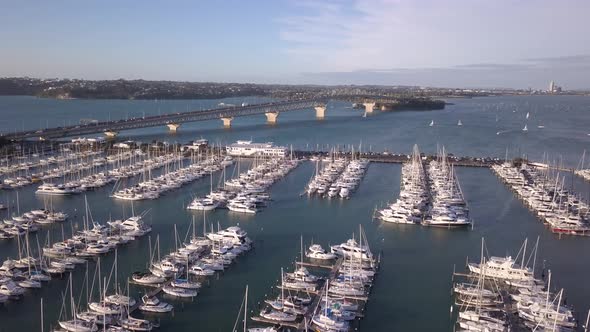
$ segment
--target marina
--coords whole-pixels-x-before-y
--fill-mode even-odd
[[[397,329],[432,330],[455,323],[449,319],[449,278],[454,264],[464,261],[467,256],[479,259],[479,242],[483,234],[496,254],[502,254],[520,246],[524,234],[541,237],[539,248],[543,258],[537,262],[537,279],[544,264],[550,269],[554,280],[551,301],[558,302],[559,289],[566,288],[561,300],[575,307],[573,314],[580,322],[584,321],[587,304],[585,291],[579,289],[578,263],[563,259],[575,252],[584,253],[587,245],[583,238],[561,237],[547,231],[519,201],[513,201],[512,194],[488,169],[505,161],[491,156],[504,154],[505,147],[499,152],[480,153],[459,143],[444,142],[456,155],[447,156],[447,170],[461,185],[450,187],[460,191],[469,208],[469,218],[478,221],[468,233],[460,230],[451,232],[439,227],[405,227],[391,223],[371,222],[370,215],[377,202],[397,201],[404,171],[411,164],[412,154],[405,151],[416,143],[425,151],[419,155],[425,169],[437,158],[433,141],[424,143],[422,138],[401,143],[392,140],[395,153],[368,138],[362,142],[368,149],[354,157],[371,161],[351,199],[305,199],[300,197],[302,189],[315,173],[315,161],[306,159],[327,157],[332,149],[351,161],[350,146],[340,146],[319,134],[324,144],[308,143],[289,134],[290,130],[303,130],[286,116],[280,124],[269,129],[281,133],[269,139],[236,122],[231,130],[212,129],[206,133],[209,140],[216,141],[215,136],[224,134],[225,147],[236,140],[252,136],[253,141],[265,142],[272,140],[283,146],[294,145],[293,156],[304,159],[297,166],[264,191],[272,198],[271,208],[256,214],[236,213],[223,209],[207,215],[215,227],[218,221],[222,229],[237,225],[255,238],[255,250],[240,256],[229,272],[219,278],[214,275],[202,283],[195,300],[172,298],[161,290],[155,298],[142,296],[159,288],[135,285],[132,277],[134,272],[147,270],[146,262],[149,250],[147,236],[117,249],[119,276],[130,276],[131,295],[136,302],[132,317],[158,323],[162,331],[185,330],[197,320],[216,324],[203,330],[231,329],[245,285],[249,285],[249,299],[263,302],[270,286],[277,285],[281,266],[285,267],[285,273],[293,273],[296,269],[283,264],[295,260],[300,265],[311,264],[306,257],[303,264],[292,256],[300,246],[300,234],[327,249],[314,251],[306,244],[306,255],[330,255],[330,245],[350,237],[350,231],[362,223],[372,250],[383,254],[377,279],[374,285],[355,328],[365,330]],[[143,218],[152,228],[152,234],[160,234],[161,253],[176,252],[172,225],[178,224],[178,234],[187,234],[191,215],[186,209],[194,197],[202,197],[222,189],[225,182],[251,168],[256,158],[236,156],[234,164],[221,171],[206,174],[204,179],[188,183],[155,199],[132,202],[136,211],[149,211]],[[93,219],[101,222],[132,215],[131,202],[109,198],[115,186],[111,183],[79,195],[51,196],[53,209],[69,215],[66,223],[47,224],[35,235],[28,235],[34,251],[36,235],[42,247],[61,239],[61,225],[67,235],[85,230],[84,195],[88,199]],[[43,297],[45,327],[56,327],[60,309],[46,305],[52,299],[56,302],[69,284],[67,271],[62,277],[56,276],[38,289],[26,290],[17,302],[9,299],[0,307],[0,315],[7,326],[23,325],[32,330],[39,330],[39,320],[23,319],[39,309],[39,300]],[[16,210],[15,193],[19,192],[21,212],[42,208],[48,196],[34,194],[38,183],[5,192],[0,199],[10,210],[1,211],[3,219],[10,219]],[[381,113],[382,117],[420,118],[416,122],[444,136],[445,120],[432,113]],[[25,244],[25,238],[0,241],[0,249],[9,257],[18,259],[18,241]],[[72,275],[76,302],[84,279],[83,265],[79,265]],[[581,201],[586,202],[587,185],[575,177],[570,192],[579,192]],[[312,275],[330,275],[333,264],[317,263],[325,267],[306,266]],[[463,109],[461,133],[469,133],[476,121]],[[161,311],[173,310],[171,315],[146,314],[138,308],[145,304]],[[187,125],[173,139],[182,141],[195,140]],[[140,171],[138,178],[120,178],[121,186],[133,186],[146,171]],[[109,169],[140,162],[139,156],[121,163],[109,163]],[[115,254],[100,255],[103,266],[111,267]],[[202,211],[194,212],[196,229],[203,229]],[[133,138],[146,142],[162,135],[146,133]],[[358,119],[376,127],[376,115]],[[335,122],[337,128],[348,126],[358,120]],[[529,125],[527,135],[536,135],[536,127]],[[466,103],[472,105],[473,101],[457,101],[458,110]],[[319,125],[330,134],[330,122]],[[545,120],[547,134],[551,132],[551,121]],[[248,326],[254,328],[259,323],[249,318]],[[105,156],[118,154],[100,148]],[[115,294],[111,281],[109,289],[107,296]],[[272,299],[276,299],[281,289],[275,288]],[[152,170],[154,177],[167,170]],[[348,142],[358,145],[359,140],[352,138]],[[448,121],[456,129],[458,120]],[[256,309],[248,317],[260,316]],[[351,111],[335,110],[344,116]],[[238,172],[237,158],[243,158]],[[46,242],[47,232],[54,241]],[[433,117],[436,125],[427,127]],[[176,156],[169,169],[175,169]],[[287,114],[296,121],[298,114]],[[86,259],[92,265],[96,257]],[[192,157],[185,151],[185,161]],[[530,152],[526,159],[535,160]],[[259,308],[251,302],[248,308]],[[484,155],[491,157],[462,157]],[[321,294],[321,286],[314,293]],[[125,286],[120,286],[126,297]]]
[[[0,332],[590,332],[590,158],[590,36],[590,0],[550,1],[287,0],[283,1],[36,1],[4,1],[0,7],[2,47],[0,66]]]
[[[198,161],[187,166],[183,166],[184,156],[178,155],[172,158],[175,161],[168,163],[173,165],[166,168],[160,176],[151,179],[151,173],[148,172],[147,176],[144,176],[144,181],[138,183],[134,186],[120,189],[113,193],[112,197],[116,199],[134,201],[149,199],[151,200],[159,198],[163,194],[168,191],[176,189],[183,185],[201,178],[208,174],[218,171],[234,163],[231,159],[213,155],[205,158],[204,160]]]
[[[5,172],[2,176],[2,184],[0,188],[5,189],[14,189],[29,185],[41,181],[46,181],[60,178],[64,178],[103,166],[105,162],[100,151],[84,151],[86,152],[68,153],[64,152],[62,156],[51,156],[46,159],[41,159],[37,164],[31,161],[27,161],[12,165],[7,169],[12,169],[12,173]],[[62,150],[69,150],[67,147]]]
[[[272,197],[265,192],[277,181],[283,178],[291,171],[298,166],[300,160],[291,158],[287,158],[283,157],[262,157],[255,159],[252,168],[243,173],[239,173],[238,177],[225,181],[222,188],[214,191],[212,181],[210,191],[205,197],[195,197],[187,207],[188,210],[206,211],[210,211],[220,208],[225,208],[233,212],[249,214],[255,214],[268,205]]]
[[[454,283],[453,288],[455,302],[450,313],[456,307],[456,325],[458,331],[481,330],[498,332],[513,331],[575,331],[579,324],[574,315],[574,307],[566,304],[564,289],[554,290],[551,270],[543,271],[541,280],[535,276],[535,265],[537,261],[538,240],[531,250],[527,252],[527,238],[523,243],[516,257],[507,256],[503,257],[488,256],[483,238],[481,248],[481,258],[479,263],[467,263],[468,273],[454,273],[453,278],[457,277],[464,281],[458,281]]]
[[[314,195],[318,195],[319,197],[349,199],[360,183],[369,163],[368,159],[355,159],[353,150],[351,156],[352,160],[349,160],[345,157],[339,156],[337,157],[335,152],[330,154],[329,158],[320,158],[316,156],[311,157],[311,161],[316,161],[316,173],[307,185],[305,191],[308,196]],[[320,171],[320,161],[322,164],[322,168]]]
[[[363,232],[361,227],[358,243],[353,237],[344,243],[330,247],[332,256],[326,256],[326,252],[318,255],[322,247],[316,244],[311,246],[305,257],[309,258],[311,262],[304,262],[303,247],[303,238],[301,242],[302,249],[301,260],[295,263],[296,269],[291,273],[284,273],[281,269],[281,283],[276,286],[280,294],[275,298],[266,298],[258,316],[251,317],[254,322],[272,325],[289,327],[305,331],[310,327],[317,331],[351,331],[356,320],[361,319],[365,304],[378,268],[379,261],[372,254],[362,236]],[[328,269],[328,275],[315,275],[307,269]]]
[[[548,225],[552,232],[567,235],[573,235],[590,236],[590,223],[589,216],[590,208],[586,202],[574,193],[568,191],[564,186],[565,177],[561,177],[559,173],[554,177],[550,175],[549,170],[541,170],[523,163],[518,167],[509,163],[491,168],[503,182],[507,184],[526,206],[530,208],[542,222]]]
[[[469,216],[469,210],[467,206],[457,179],[454,172],[454,165],[449,163],[443,148],[441,155],[428,163],[428,167],[424,166],[418,147],[414,145],[414,151],[409,162],[402,165],[402,173],[399,198],[384,209],[376,210],[373,217],[386,222],[402,224],[419,224],[432,227],[452,228],[473,226]]]

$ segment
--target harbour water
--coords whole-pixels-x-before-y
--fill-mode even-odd
[[[492,156],[504,158],[507,150],[510,158],[525,155],[534,160],[542,160],[545,152],[550,160],[572,167],[576,166],[584,149],[590,142],[589,96],[510,96],[467,99],[450,99],[446,110],[414,112],[377,112],[372,116],[362,117],[362,111],[352,109],[349,103],[329,102],[325,121],[315,121],[313,110],[279,114],[278,125],[266,125],[264,115],[235,118],[230,129],[223,130],[221,121],[208,121],[183,124],[175,135],[168,132],[164,126],[122,132],[122,137],[148,142],[155,139],[184,142],[203,136],[213,142],[228,144],[238,139],[252,138],[256,141],[273,141],[280,144],[291,145],[296,149],[312,149],[362,144],[364,150],[410,153],[413,145],[418,144],[422,152],[434,154],[438,146],[445,145],[449,152],[461,156]],[[265,102],[268,98],[231,98],[220,100],[59,100],[30,97],[0,97],[0,132],[76,124],[82,119],[112,120],[219,107],[218,103],[233,104]],[[527,124],[528,132],[521,131]],[[459,119],[463,125],[457,126]]]
[[[400,165],[371,163],[353,199],[344,201],[299,197],[315,169],[313,163],[305,162],[271,188],[272,203],[262,212],[252,216],[238,215],[222,210],[207,214],[208,221],[223,227],[239,224],[255,242],[255,251],[242,257],[217,280],[213,279],[192,302],[173,301],[176,308],[174,315],[161,317],[161,331],[229,331],[234,324],[246,284],[250,287],[250,308],[256,312],[255,302],[262,301],[280,277],[280,267],[290,268],[299,251],[300,235],[307,244],[312,240],[325,246],[345,241],[362,223],[374,252],[382,254],[382,265],[360,326],[363,331],[450,331],[451,277],[454,265],[458,271],[463,269],[467,256],[471,261],[479,259],[481,237],[485,237],[489,252],[499,256],[516,253],[525,237],[533,241],[540,236],[538,273],[544,268],[551,269],[556,287],[564,287],[568,304],[573,304],[581,320],[590,306],[590,290],[585,285],[590,270],[586,263],[590,257],[590,238],[559,236],[550,233],[487,168],[457,168],[457,174],[475,222],[474,230],[452,230],[427,228],[413,225],[393,225],[371,220],[374,207],[396,198],[399,191]],[[184,142],[203,136],[213,142],[227,143],[243,138],[289,144],[299,149],[362,143],[363,149],[408,153],[416,142],[425,153],[436,152],[437,143],[456,155],[503,157],[507,148],[511,157],[522,154],[540,160],[545,152],[553,161],[563,157],[564,164],[574,168],[584,148],[590,147],[588,97],[497,97],[454,101],[445,111],[425,112],[376,113],[365,118],[342,102],[330,104],[326,120],[320,122],[313,119],[312,111],[281,114],[277,126],[264,125],[264,116],[235,119],[231,130],[221,129],[221,123],[213,121],[183,125],[177,134],[171,135],[162,128],[150,128],[122,134],[138,140],[149,141],[155,139]],[[68,105],[57,119],[75,122],[82,118],[101,118],[107,110],[119,110],[118,115],[157,112],[156,103],[162,112],[183,111],[187,106],[213,107],[221,101],[115,101],[49,100],[26,97],[0,97],[1,131],[8,130],[29,118],[46,119],[48,113],[62,105]],[[173,228],[175,223],[182,238],[195,215],[198,233],[202,231],[202,215],[184,210],[193,195],[201,195],[209,191],[209,181],[205,178],[168,193],[157,200],[134,203],[135,212],[150,209],[146,220],[153,226],[152,243],[159,233],[163,254],[173,248]],[[45,329],[57,323],[67,279],[51,281],[40,290],[27,293],[23,300],[0,305],[0,331],[40,331],[40,297],[45,301]],[[110,185],[86,194],[94,219],[100,222],[130,214],[132,204],[107,197],[114,188]],[[144,238],[118,249],[120,277],[128,276],[134,271],[144,269],[149,259],[148,238]],[[66,236],[74,229],[81,227],[85,196],[53,198],[53,208],[69,213],[71,217],[64,225]],[[21,212],[44,206],[43,197],[34,194],[35,185],[18,190]],[[1,240],[0,247],[1,258],[15,257],[17,244],[15,240]],[[567,178],[575,190],[586,196],[590,195],[590,184],[576,177]],[[0,192],[0,201],[9,201],[13,210],[16,203],[15,191]],[[53,241],[61,238],[61,225],[48,226]],[[81,286],[85,268],[78,266],[73,283]],[[113,254],[102,260],[103,271],[110,269]],[[529,132],[522,132],[527,111],[531,113],[528,122]],[[43,230],[39,232],[39,242],[43,245],[47,234]],[[131,286],[132,291],[137,297],[139,289]],[[242,103],[241,99],[226,102]],[[456,125],[459,118],[464,126]],[[90,263],[91,275],[95,264]]]

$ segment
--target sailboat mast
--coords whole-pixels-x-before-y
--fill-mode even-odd
[[[245,310],[244,311],[243,331],[243,332],[247,332],[247,313],[248,293],[248,285],[246,285],[246,289],[244,303]]]
[[[41,298],[40,301],[40,307],[41,317],[40,322],[41,328],[41,332],[44,332],[44,321],[43,304],[43,298]]]
[[[301,253],[300,251],[301,259],[301,264],[303,264],[303,239],[301,234],[300,240],[301,244],[300,242],[301,246],[300,247]]]
[[[521,261],[522,261],[521,266],[521,268],[524,268],[524,262],[526,254],[526,251],[528,239],[527,237],[525,240],[523,251],[523,255]]]
[[[283,304],[284,300],[284,272],[282,267],[281,269],[281,301]]]

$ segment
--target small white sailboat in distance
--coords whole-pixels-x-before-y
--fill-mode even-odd
[[[529,119],[530,114],[531,113],[527,112],[526,117],[526,119]]]
[[[430,127],[434,126],[434,120],[431,120],[431,123],[429,125]]]
[[[524,129],[523,127],[522,131],[526,131],[524,132],[528,131],[527,125],[525,123]]]
[[[457,126],[462,126],[463,125],[461,120],[458,120]]]

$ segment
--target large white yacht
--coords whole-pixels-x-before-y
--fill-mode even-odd
[[[468,266],[469,270],[473,273],[480,274],[484,273],[486,278],[492,278],[512,280],[520,280],[522,281],[534,279],[533,271],[529,268],[523,267],[516,263],[509,255],[508,257],[492,257],[485,262],[485,268],[482,269],[482,266],[478,263],[469,263]]]
[[[210,198],[195,198],[187,207],[188,211],[189,210],[211,211],[219,207],[220,203],[219,201],[214,200]]]
[[[56,195],[70,195],[80,193],[80,191],[78,191],[72,188],[69,188],[62,184],[56,185],[57,184],[45,183],[41,185],[40,185],[35,193],[39,194]]]
[[[346,258],[358,258],[365,259],[369,260],[373,258],[372,254],[367,246],[363,246],[359,245],[355,239],[350,239],[345,242],[341,244],[331,246],[331,252],[339,256],[342,256]]]
[[[335,253],[329,252],[322,248],[322,246],[318,244],[315,244],[311,245],[305,255],[309,258],[319,260],[331,260],[336,258],[337,257]]]

